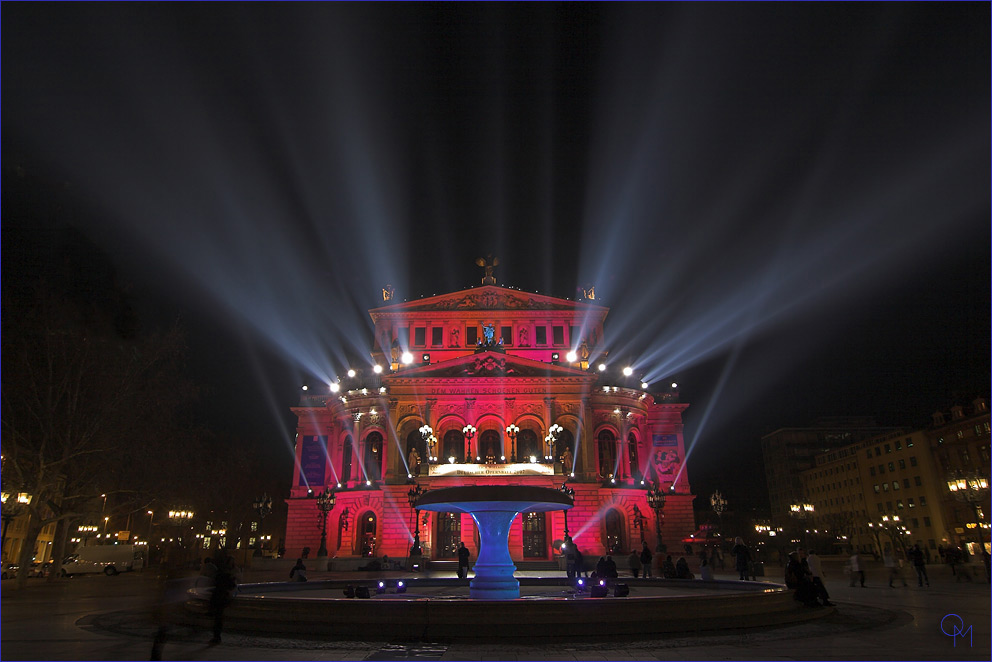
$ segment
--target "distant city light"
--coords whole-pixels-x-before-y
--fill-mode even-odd
[[[678,386],[679,385],[675,382],[672,382],[671,387],[673,388],[677,388]]]
[[[303,392],[308,390],[308,387],[305,383],[302,387]]]

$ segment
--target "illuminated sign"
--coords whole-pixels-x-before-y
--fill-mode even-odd
[[[545,475],[550,476],[554,475],[554,468],[551,464],[529,463],[501,464],[448,464],[429,465],[429,476],[472,476]]]
[[[652,434],[653,447],[669,447],[678,445],[677,435],[673,434]]]
[[[326,452],[327,436],[311,436],[303,436],[300,458],[300,467],[299,486],[322,486],[324,482],[326,462]]]

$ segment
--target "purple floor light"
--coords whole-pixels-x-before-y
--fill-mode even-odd
[[[481,600],[508,600],[520,597],[519,583],[512,574],[516,571],[509,552],[508,539],[511,523],[520,512],[544,512],[570,509],[573,504],[573,500],[555,489],[530,486],[480,485],[445,488],[428,491],[418,502],[415,508],[437,512],[458,512],[471,514],[478,527],[481,547],[478,558],[474,566],[475,576],[470,583],[470,598]]]

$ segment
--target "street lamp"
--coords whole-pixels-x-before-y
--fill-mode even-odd
[[[410,506],[412,514],[412,527],[415,531],[412,545],[410,551],[410,556],[422,556],[422,551],[419,533],[419,527],[417,524],[418,513],[416,507],[419,500],[426,492],[419,484],[415,484],[415,487],[408,490],[408,502]]]
[[[520,428],[514,424],[512,424],[506,427],[506,432],[511,441],[511,462],[516,462],[516,453],[515,440],[520,430]]]
[[[722,495],[718,489],[711,495],[710,499],[711,507],[717,516],[720,523],[722,534],[722,515],[725,511],[727,506],[727,500]]]
[[[975,518],[980,550],[983,554],[985,550],[984,540],[982,534],[982,521],[984,517],[978,506],[984,502],[982,493],[989,488],[989,480],[975,471],[967,474],[957,471],[952,474],[947,482],[948,490],[956,500],[967,503],[971,508]]]
[[[549,428],[549,432],[545,438],[546,446],[547,444],[546,460],[553,463],[554,459],[554,446],[560,434],[563,432],[564,428],[556,423]]]
[[[12,520],[21,514],[23,507],[30,504],[32,499],[32,495],[24,492],[19,493],[15,496],[12,492],[2,491],[0,495],[2,502],[2,535],[0,535],[0,550],[5,542],[7,527]]]
[[[258,513],[260,520],[259,527],[257,533],[257,540],[253,556],[257,557],[262,556],[261,544],[262,536],[262,529],[264,525],[264,519],[272,510],[272,499],[265,492],[261,497],[257,497],[252,504],[253,509]]]
[[[660,483],[655,482],[647,493],[648,505],[655,511],[657,538],[656,552],[660,553],[665,550],[662,540],[661,529],[662,525],[663,509],[665,504],[666,496],[665,492],[661,488]]]
[[[418,429],[428,446],[428,461],[435,464],[438,460],[437,453],[437,439],[431,426],[425,424]]]
[[[326,541],[327,521],[327,515],[334,508],[336,496],[334,491],[329,491],[325,486],[325,490],[316,498],[316,505],[319,512],[319,516],[321,525],[321,536],[320,545],[317,554],[318,557],[327,557]]]
[[[633,528],[639,531],[640,537],[640,541],[644,544],[644,520],[646,519],[636,504],[632,505],[633,517]]]
[[[566,481],[560,486],[559,491],[561,492],[567,497],[574,500],[574,489],[568,486]],[[568,509],[564,509],[564,536],[569,537],[568,516]]]
[[[807,503],[802,503],[798,504],[790,504],[790,515],[801,521],[801,526],[804,530],[804,546],[808,546],[808,535],[809,531],[805,523],[808,518],[812,517],[815,510],[814,505]]]
[[[194,512],[189,510],[170,510],[168,514],[169,519],[182,531],[187,523],[194,518]],[[180,534],[179,539],[180,545],[184,545],[184,539]],[[105,522],[109,518],[105,518]]]
[[[466,440],[466,445],[464,457],[466,463],[470,462],[471,454],[471,441],[474,437],[477,431],[477,430],[473,425],[469,424],[465,426],[461,429]]]

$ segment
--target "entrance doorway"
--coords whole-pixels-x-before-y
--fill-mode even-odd
[[[523,558],[538,558],[543,559],[547,558],[546,518],[544,513],[523,513]]]
[[[619,512],[615,508],[607,511],[605,518],[606,534],[606,543],[607,553],[615,556],[622,555],[626,548],[623,530],[623,521]]]
[[[366,511],[359,519],[359,531],[356,537],[356,553],[363,557],[373,557],[375,553],[377,539],[376,538],[376,515],[371,511]]]
[[[444,513],[438,513],[437,518],[438,543],[435,549],[436,554],[438,558],[456,558],[459,545],[461,538],[461,513]]]

